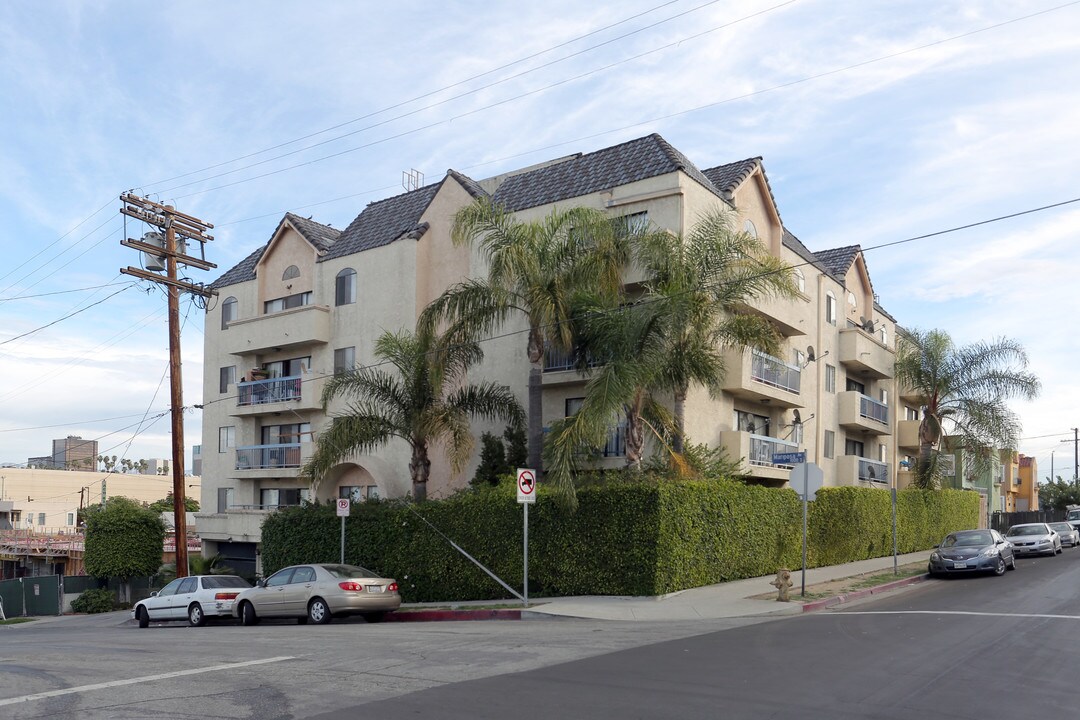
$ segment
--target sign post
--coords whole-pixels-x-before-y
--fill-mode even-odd
[[[341,519],[340,550],[340,563],[345,565],[345,528],[346,518],[350,515],[351,509],[351,498],[339,498],[336,502],[336,513]]]
[[[524,606],[528,608],[528,515],[529,505],[535,503],[536,495],[536,475],[535,470],[526,468],[518,468],[516,473],[517,479],[517,502],[523,506],[523,598]]]
[[[803,499],[802,564],[801,595],[805,598],[807,559],[808,512],[808,502],[814,499],[816,493],[823,485],[823,471],[815,463],[805,463],[806,456],[804,451],[799,453],[789,453],[773,454],[773,464],[787,464],[794,463],[794,467],[791,472],[790,484]]]

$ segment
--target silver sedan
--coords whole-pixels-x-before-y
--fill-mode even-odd
[[[328,623],[334,617],[358,614],[373,622],[381,620],[387,613],[398,609],[402,602],[395,579],[381,577],[376,573],[358,566],[339,564],[308,564],[288,567],[278,571],[252,588],[241,593],[236,598],[233,613],[246,626],[255,624],[263,617],[294,617],[302,624],[309,621],[318,624]]]
[[[1016,556],[1029,555],[1048,555],[1053,556],[1062,552],[1062,545],[1060,536],[1046,523],[1027,523],[1011,526],[1005,536],[1013,548]]]
[[[1050,523],[1050,527],[1060,536],[1063,547],[1072,547],[1080,545],[1080,532],[1073,526],[1066,522]]]

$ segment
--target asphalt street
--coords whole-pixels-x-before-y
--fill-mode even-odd
[[[1052,558],[1018,560],[1019,569],[1002,576],[928,581],[905,591],[833,610],[779,619],[665,623],[571,620],[389,624],[369,625],[359,621],[317,627],[266,623],[255,628],[158,626],[143,630],[122,623],[119,615],[65,618],[36,627],[0,628],[0,718],[298,718],[413,717],[436,718],[707,718],[892,719],[1073,717],[1076,704],[1075,638],[1080,630],[1080,549]]]

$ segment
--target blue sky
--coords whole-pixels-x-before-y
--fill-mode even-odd
[[[673,1],[483,3],[203,2],[14,2],[0,4],[0,258],[0,463],[49,453],[51,438],[74,434],[100,439],[101,450],[130,457],[169,457],[168,417],[138,426],[168,408],[166,304],[159,290],[133,287],[118,269],[136,262],[135,253],[118,246],[124,228],[115,196],[132,187],[217,225],[207,257],[225,270],[267,239],[287,209],[342,229],[370,201],[399,193],[402,171],[415,167],[435,182],[451,167],[478,179],[568,153],[592,150],[657,131],[702,167],[762,155],[784,221],[812,250],[861,243],[880,302],[905,326],[946,329],[961,344],[1004,336],[1022,341],[1045,388],[1040,400],[1014,405],[1023,422],[1022,451],[1037,456],[1041,474],[1072,474],[1071,428],[1080,424],[1075,280],[1080,203],[926,240],[874,250],[877,245],[1080,197],[1079,3],[1056,0],[867,2],[858,0]],[[185,405],[201,402],[202,311],[183,303]],[[192,411],[185,422],[188,445],[200,442],[199,414]],[[12,339],[83,308],[79,314],[20,339]],[[191,272],[193,279],[209,282],[219,273]]]

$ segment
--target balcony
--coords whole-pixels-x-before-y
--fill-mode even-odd
[[[236,476],[242,478],[289,478],[298,476],[298,470],[311,454],[312,443],[286,443],[279,444],[236,447]]]
[[[876,485],[888,485],[890,481],[889,476],[889,467],[887,463],[852,455],[837,457],[837,477],[839,484],[848,486],[857,485],[861,482],[870,482]]]
[[[331,335],[330,308],[322,305],[307,305],[275,313],[232,321],[227,330],[221,333],[222,342],[231,354],[238,355],[258,354],[289,348],[328,344]]]
[[[903,420],[898,422],[897,433],[897,444],[899,448],[913,449],[917,450],[920,445],[919,434],[920,420]]]
[[[577,369],[575,353],[556,349],[547,344],[545,348],[543,374],[543,385],[554,385],[587,381],[587,370],[583,373]],[[589,356],[587,363],[587,368],[594,368],[604,363]]]
[[[261,415],[296,410],[321,410],[322,406],[320,401],[322,378],[305,382],[302,376],[287,377],[236,383],[237,405],[229,414],[239,417]]]
[[[850,371],[867,378],[886,379],[894,376],[895,354],[871,336],[859,328],[847,328],[839,332],[840,337],[838,354],[840,362]]]
[[[740,431],[721,431],[720,436],[720,444],[730,459],[741,459],[740,470],[753,478],[787,482],[790,477],[791,466],[772,464],[772,454],[784,452],[795,452],[799,449],[797,443]]]
[[[257,506],[231,506],[226,513],[199,513],[195,515],[200,537],[206,540],[227,541],[261,542],[261,525],[272,510],[266,509],[257,509]]]
[[[756,350],[741,351],[730,350],[725,353],[726,372],[723,382],[723,390],[735,396],[759,402],[770,402],[779,407],[789,408],[804,407],[800,394],[801,382],[801,369],[772,356]]]
[[[782,335],[788,337],[807,334],[807,318],[813,318],[812,312],[808,310],[809,302],[802,298],[791,299],[776,297],[763,297],[754,299],[754,305],[742,305],[739,310],[748,314],[752,314],[764,317],[771,321]]]
[[[856,391],[847,391],[838,394],[839,404],[839,425],[845,429],[865,432],[877,435],[890,435],[888,406]]]

